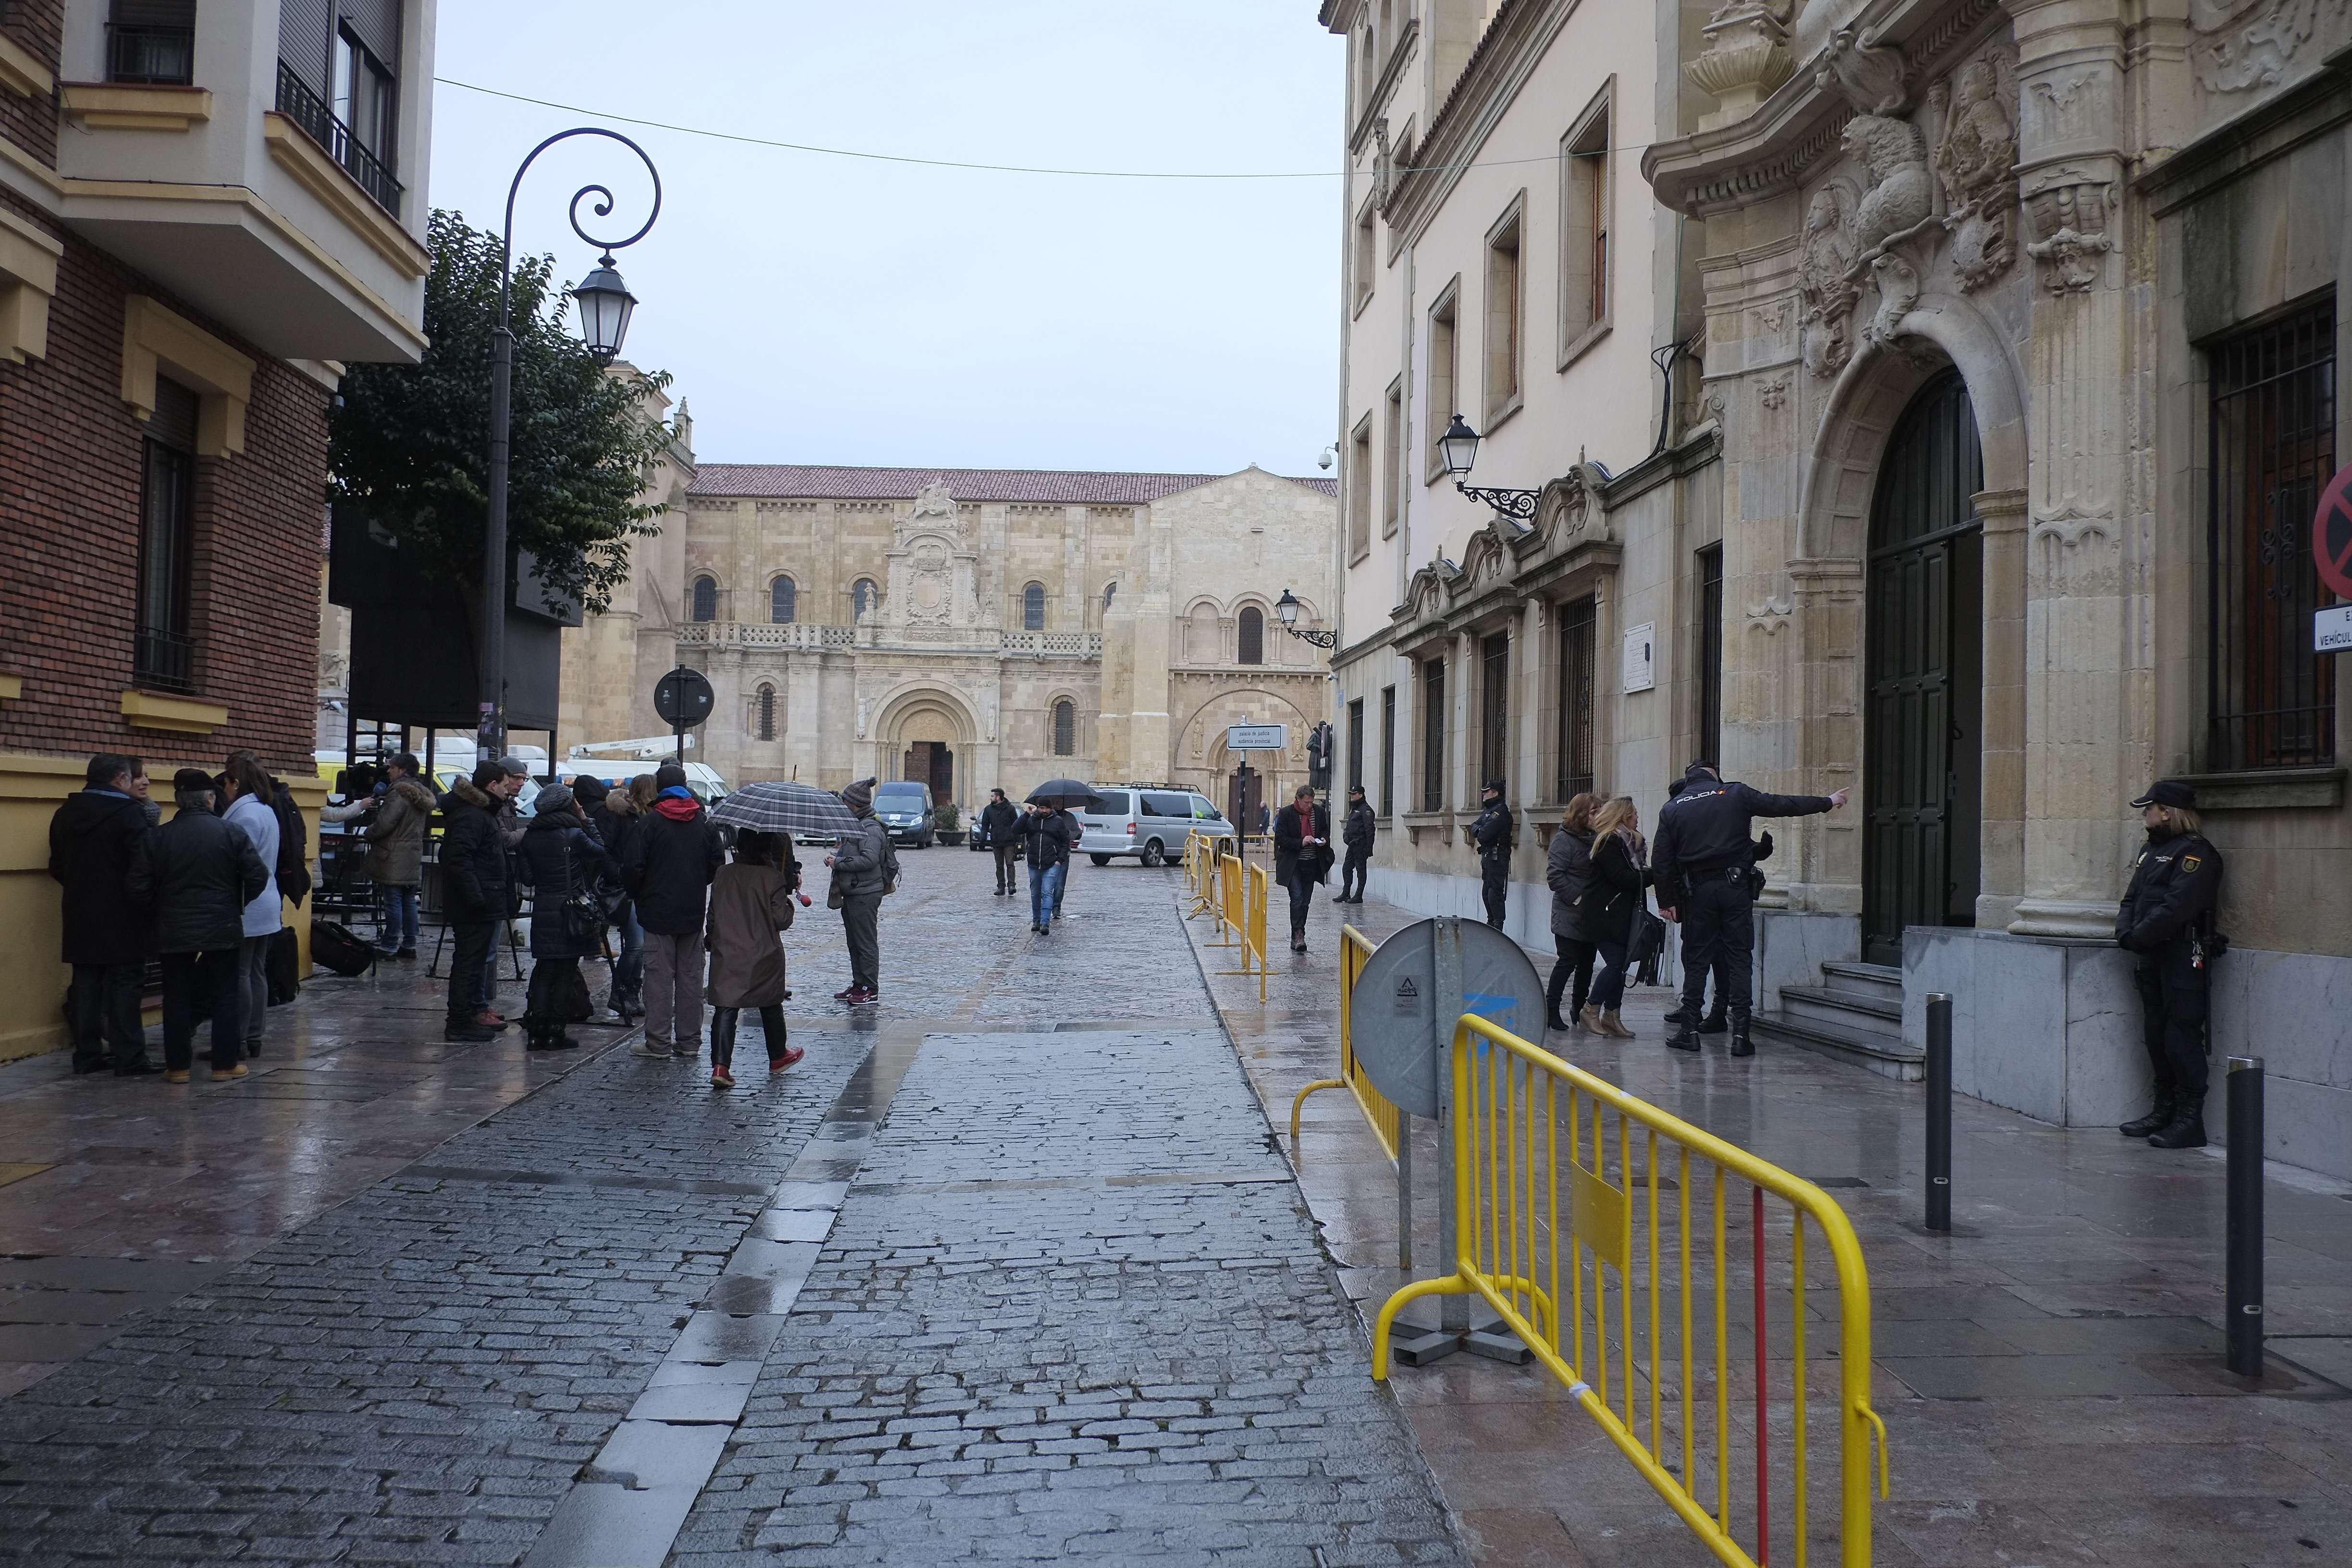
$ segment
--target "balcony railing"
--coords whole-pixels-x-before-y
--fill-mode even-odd
[[[136,628],[134,654],[134,683],[152,689],[185,693],[193,689],[193,639],[163,629],[142,626]]]
[[[280,61],[275,108],[296,124],[345,169],[375,202],[396,218],[400,216],[403,187],[386,165],[289,66]]]
[[[108,80],[112,83],[188,86],[193,80],[193,30],[186,28],[110,25],[108,31]]]

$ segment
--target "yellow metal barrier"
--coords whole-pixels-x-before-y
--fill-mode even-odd
[[[1185,919],[1195,918],[1204,912],[1215,912],[1217,902],[1214,890],[1215,854],[1209,841],[1197,835],[1187,837],[1182,861],[1182,873],[1192,902]]]
[[[1266,941],[1267,910],[1271,883],[1270,874],[1264,866],[1247,866],[1234,857],[1220,857],[1223,903],[1220,924],[1236,939],[1232,942],[1220,941],[1208,946],[1239,946],[1239,970],[1218,972],[1222,974],[1245,976],[1254,973],[1259,978],[1261,1004],[1266,999],[1267,969]]]
[[[1871,1561],[1872,1447],[1876,1439],[1878,1492],[1886,1491],[1885,1429],[1870,1405],[1872,1300],[1861,1247],[1844,1214],[1820,1188],[1647,1103],[1475,1016],[1464,1015],[1453,1037],[1451,1068],[1457,1258],[1451,1276],[1404,1286],[1379,1311],[1371,1351],[1373,1377],[1385,1379],[1391,1331],[1399,1309],[1422,1295],[1475,1294],[1499,1313],[1717,1558],[1732,1568],[1766,1568],[1772,1555],[1775,1490],[1786,1497],[1781,1540],[1804,1568],[1809,1543],[1806,1220],[1824,1239],[1837,1293],[1839,1351],[1839,1542],[1843,1568],[1867,1568]],[[1788,1204],[1787,1306],[1792,1364],[1776,1426],[1767,1352],[1769,1298],[1780,1293],[1766,1258],[1767,1194]],[[1752,1340],[1753,1452],[1734,1457],[1731,1348],[1735,1330]],[[1712,1364],[1694,1363],[1694,1278],[1712,1302]],[[1734,1316],[1735,1259],[1728,1241],[1739,1228],[1750,1232],[1747,1312]],[[1735,1538],[1734,1481],[1753,1482],[1754,1517],[1743,1522],[1753,1553]],[[1616,1321],[1612,1323],[1605,1269],[1617,1274]],[[1773,1487],[1775,1450],[1787,1456],[1786,1484]],[[1647,1334],[1636,1336],[1635,1294],[1643,1295]],[[1711,1412],[1696,1408],[1700,1377],[1711,1386]],[[1612,1409],[1612,1332],[1620,1354]],[[1661,1294],[1661,1266],[1672,1267],[1671,1295]],[[1726,1190],[1729,1181],[1748,1186],[1747,1202]]]
[[[1301,1110],[1307,1095],[1321,1089],[1346,1088],[1352,1091],[1373,1134],[1390,1161],[1397,1161],[1401,1121],[1398,1108],[1380,1093],[1360,1069],[1354,1051],[1352,995],[1365,965],[1374,952],[1374,943],[1353,925],[1342,926],[1339,1045],[1339,1077],[1308,1082],[1295,1096],[1291,1114],[1291,1137],[1295,1145],[1299,1137]]]

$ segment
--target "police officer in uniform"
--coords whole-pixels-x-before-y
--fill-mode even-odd
[[[2203,1147],[2207,1140],[2201,1114],[2209,1079],[2205,1034],[2210,981],[2209,960],[2219,952],[2211,922],[2224,870],[2222,858],[2201,835],[2192,786],[2179,780],[2159,780],[2131,805],[2140,809],[2148,841],[2139,853],[2116,920],[2117,942],[2137,955],[2137,981],[2144,1008],[2144,1040],[2153,1070],[2155,1103],[2149,1114],[2120,1126],[2124,1136],[2147,1137],[2151,1146],[2169,1149]]]
[[[1503,781],[1488,780],[1483,787],[1483,809],[1471,826],[1471,833],[1480,861],[1483,899],[1487,924],[1498,930],[1504,926],[1513,825],[1512,816],[1505,801]]]
[[[1667,1042],[1671,1048],[1696,1052],[1706,976],[1721,961],[1718,987],[1729,1003],[1732,1057],[1754,1055],[1750,1034],[1753,907],[1751,826],[1754,816],[1788,817],[1824,813],[1844,805],[1849,792],[1843,788],[1827,796],[1778,795],[1757,791],[1743,783],[1724,783],[1711,763],[1695,761],[1686,772],[1681,791],[1664,804],[1652,857],[1662,900],[1675,900],[1664,913],[1683,922],[1683,998],[1676,1032]]]

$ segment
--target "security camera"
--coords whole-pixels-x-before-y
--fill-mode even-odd
[[[1318,465],[1320,469],[1328,470],[1333,467],[1336,457],[1336,447],[1328,447],[1318,455]]]

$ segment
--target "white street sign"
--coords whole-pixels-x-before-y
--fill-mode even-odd
[[[2323,653],[2352,652],[2352,604],[2315,611],[2314,625],[2315,650]]]
[[[1287,749],[1286,725],[1278,723],[1259,725],[1236,724],[1228,726],[1227,748],[1234,752],[1280,752]]]

